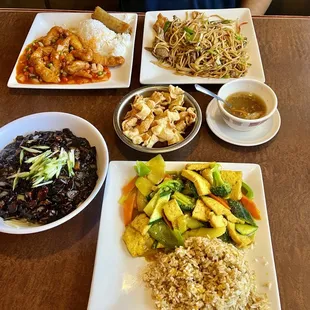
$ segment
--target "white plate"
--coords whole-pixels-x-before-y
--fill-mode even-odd
[[[121,238],[124,231],[121,208],[118,203],[118,200],[121,195],[121,187],[132,178],[135,174],[134,168],[135,162],[123,161],[112,161],[109,166],[109,170],[106,182],[105,193],[101,217],[94,270],[89,302],[88,306],[88,310],[114,310],[131,309],[140,310],[155,309],[154,303],[151,299],[150,292],[146,290],[140,280],[141,271],[146,264],[145,258],[132,258],[128,252]],[[223,169],[239,170],[243,172],[243,179],[253,188],[255,195],[255,202],[259,206],[262,216],[262,220],[258,222],[259,228],[256,237],[256,244],[253,250],[247,250],[247,258],[251,268],[256,271],[258,291],[267,293],[271,304],[271,309],[276,310],[281,309],[274,261],[265,198],[264,189],[261,170],[259,165],[253,164],[243,164],[223,163]],[[181,170],[186,163],[184,162],[166,162],[166,170]],[[270,281],[272,285],[270,291],[263,285]],[[262,258],[263,256],[269,264],[265,265]],[[258,259],[257,263],[254,258]]]
[[[251,14],[249,9],[242,8],[238,9],[202,10],[157,11],[147,12],[145,17],[142,47],[142,53],[140,77],[140,84],[192,84],[196,83],[201,84],[224,84],[235,79],[217,79],[183,76],[174,74],[174,71],[161,68],[151,62],[157,60],[149,51],[145,50],[145,47],[151,47],[153,42],[155,33],[152,27],[157,19],[157,15],[161,13],[170,20],[176,15],[182,19],[185,19],[186,12],[198,11],[203,12],[208,16],[215,14],[217,14],[227,19],[239,19],[240,22],[247,22],[247,25],[242,26],[242,32],[248,39],[248,52],[250,57],[249,62],[252,64],[247,73],[245,78],[255,79],[265,83],[265,78],[260,54]]]
[[[131,41],[127,48],[125,56],[125,63],[117,68],[110,68],[111,74],[111,78],[105,82],[101,82],[81,84],[22,84],[17,82],[16,77],[16,71],[17,61],[9,79],[7,86],[11,88],[29,88],[52,89],[98,89],[121,88],[128,88],[130,85],[133,61],[134,47],[137,24],[137,14],[133,13],[126,13],[131,21],[130,24],[132,28]],[[50,29],[55,25],[67,28],[77,28],[80,22],[91,17],[91,13],[38,13],[35,18],[19,55],[18,60],[26,46],[41,36],[45,36]],[[123,20],[125,14],[121,13],[110,14]]]
[[[280,128],[281,124],[281,119],[280,114],[278,110],[276,110],[273,116],[268,120],[256,128],[252,130],[247,132],[243,132],[235,130],[228,126],[224,121],[222,117],[218,108],[217,103],[214,98],[208,105],[206,112],[206,119],[209,127],[216,136],[225,141],[232,144],[242,146],[254,146],[262,144],[267,142],[273,138],[278,132]]]

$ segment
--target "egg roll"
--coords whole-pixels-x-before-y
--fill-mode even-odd
[[[95,9],[94,13],[91,15],[92,19],[95,19],[100,21],[101,22],[107,27],[117,33],[122,33],[131,32],[131,28],[129,24],[126,23],[111,15],[101,8],[102,7],[97,6]]]

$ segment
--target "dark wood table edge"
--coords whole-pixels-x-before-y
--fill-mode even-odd
[[[11,13],[37,13],[58,12],[68,12],[85,13],[89,13],[93,11],[85,10],[73,10],[53,9],[44,9],[24,8],[0,8],[0,13],[6,12]],[[269,18],[276,19],[310,19],[310,16],[306,16],[286,15],[261,15],[257,16],[253,16],[254,19],[271,19]],[[136,13],[140,16],[144,16],[146,14],[143,12],[138,12]],[[125,12],[119,12],[122,13],[127,13]],[[132,13],[134,12],[129,12]]]

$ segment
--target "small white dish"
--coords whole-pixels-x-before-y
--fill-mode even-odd
[[[240,23],[244,22],[248,23],[243,26],[241,31],[248,39],[247,49],[249,54],[249,61],[251,65],[246,75],[240,79],[246,78],[251,79],[255,79],[264,82],[265,77],[258,44],[250,10],[246,8],[237,8],[233,9],[198,10],[185,10],[163,11],[150,11],[146,13],[145,17],[143,37],[141,62],[140,81],[141,84],[193,84],[223,84],[236,79],[230,78],[225,78],[217,79],[176,75],[173,70],[163,69],[151,62],[157,60],[149,51],[145,50],[145,47],[151,47],[155,36],[153,26],[157,19],[157,15],[161,13],[170,20],[176,15],[182,19],[185,19],[187,11],[189,13],[194,11],[203,12],[208,16],[213,15],[219,15],[226,19],[238,19]]]
[[[7,86],[11,88],[21,88],[44,89],[100,89],[123,88],[127,88],[130,86],[133,62],[134,48],[137,24],[138,17],[136,13],[126,13],[126,14],[130,20],[130,24],[132,28],[131,40],[124,57],[125,59],[125,64],[115,68],[110,68],[111,76],[108,81],[82,84],[22,84],[17,82],[16,77],[16,69],[18,61],[26,46],[41,36],[45,36],[50,29],[54,26],[60,26],[64,28],[76,28],[82,20],[91,18],[91,13],[40,13],[37,14],[29,31],[10,77]],[[112,15],[123,20],[125,13],[113,13]]]
[[[95,146],[97,155],[97,171],[98,179],[95,187],[89,197],[70,213],[63,217],[53,222],[44,225],[36,226],[28,226],[21,224],[14,223],[14,226],[7,223],[0,216],[0,232],[11,234],[27,234],[41,232],[53,228],[66,222],[75,216],[88,206],[95,197],[100,189],[105,179],[107,173],[109,160],[108,148],[104,139],[98,129],[86,120],[73,114],[58,112],[46,112],[29,115],[15,120],[0,128],[0,151],[9,144],[19,135],[25,135],[39,131],[52,131],[61,130],[68,127],[76,136],[82,137],[87,139],[91,146]]]
[[[141,274],[147,263],[144,258],[133,258],[129,253],[122,239],[122,235],[125,229],[122,217],[121,207],[118,202],[121,195],[121,189],[135,174],[134,168],[135,162],[131,161],[112,161],[109,165],[109,170],[106,183],[97,244],[97,248],[91,288],[88,305],[88,310],[118,310],[122,309],[147,310],[157,309],[151,298],[151,293],[143,286]],[[277,280],[272,248],[269,224],[261,168],[258,164],[235,163],[222,163],[222,169],[242,171],[245,182],[251,186],[255,195],[255,201],[261,212],[262,220],[258,222],[259,228],[257,234],[254,248],[246,250],[246,258],[251,269],[255,271],[257,288],[259,292],[266,293],[269,299],[271,309],[276,310],[281,309]],[[187,162],[166,162],[166,170],[181,170]],[[266,283],[272,283],[269,290]]]
[[[206,111],[206,120],[209,127],[216,136],[225,141],[232,144],[242,146],[254,146],[262,144],[267,142],[273,138],[278,132],[280,128],[281,124],[281,119],[280,114],[278,110],[276,110],[272,117],[258,127],[251,131],[245,132],[237,131],[229,127],[225,122],[218,107],[217,100],[213,99],[209,104]]]
[[[275,93],[269,86],[262,82],[250,79],[238,79],[227,83],[221,87],[217,95],[225,101],[230,95],[241,92],[245,92],[252,93],[260,97],[264,102],[266,106],[266,115],[260,118],[256,119],[245,119],[237,117],[229,113],[224,107],[224,102],[217,100],[220,111],[223,118],[227,125],[231,127],[232,129],[245,132],[246,131],[251,131],[261,126],[265,122],[272,117],[277,109],[278,102],[277,97]]]

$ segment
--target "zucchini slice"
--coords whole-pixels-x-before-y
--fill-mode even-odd
[[[235,227],[237,232],[241,234],[242,235],[248,236],[253,234],[257,231],[258,227],[257,226],[253,226],[246,224],[236,224]]]

